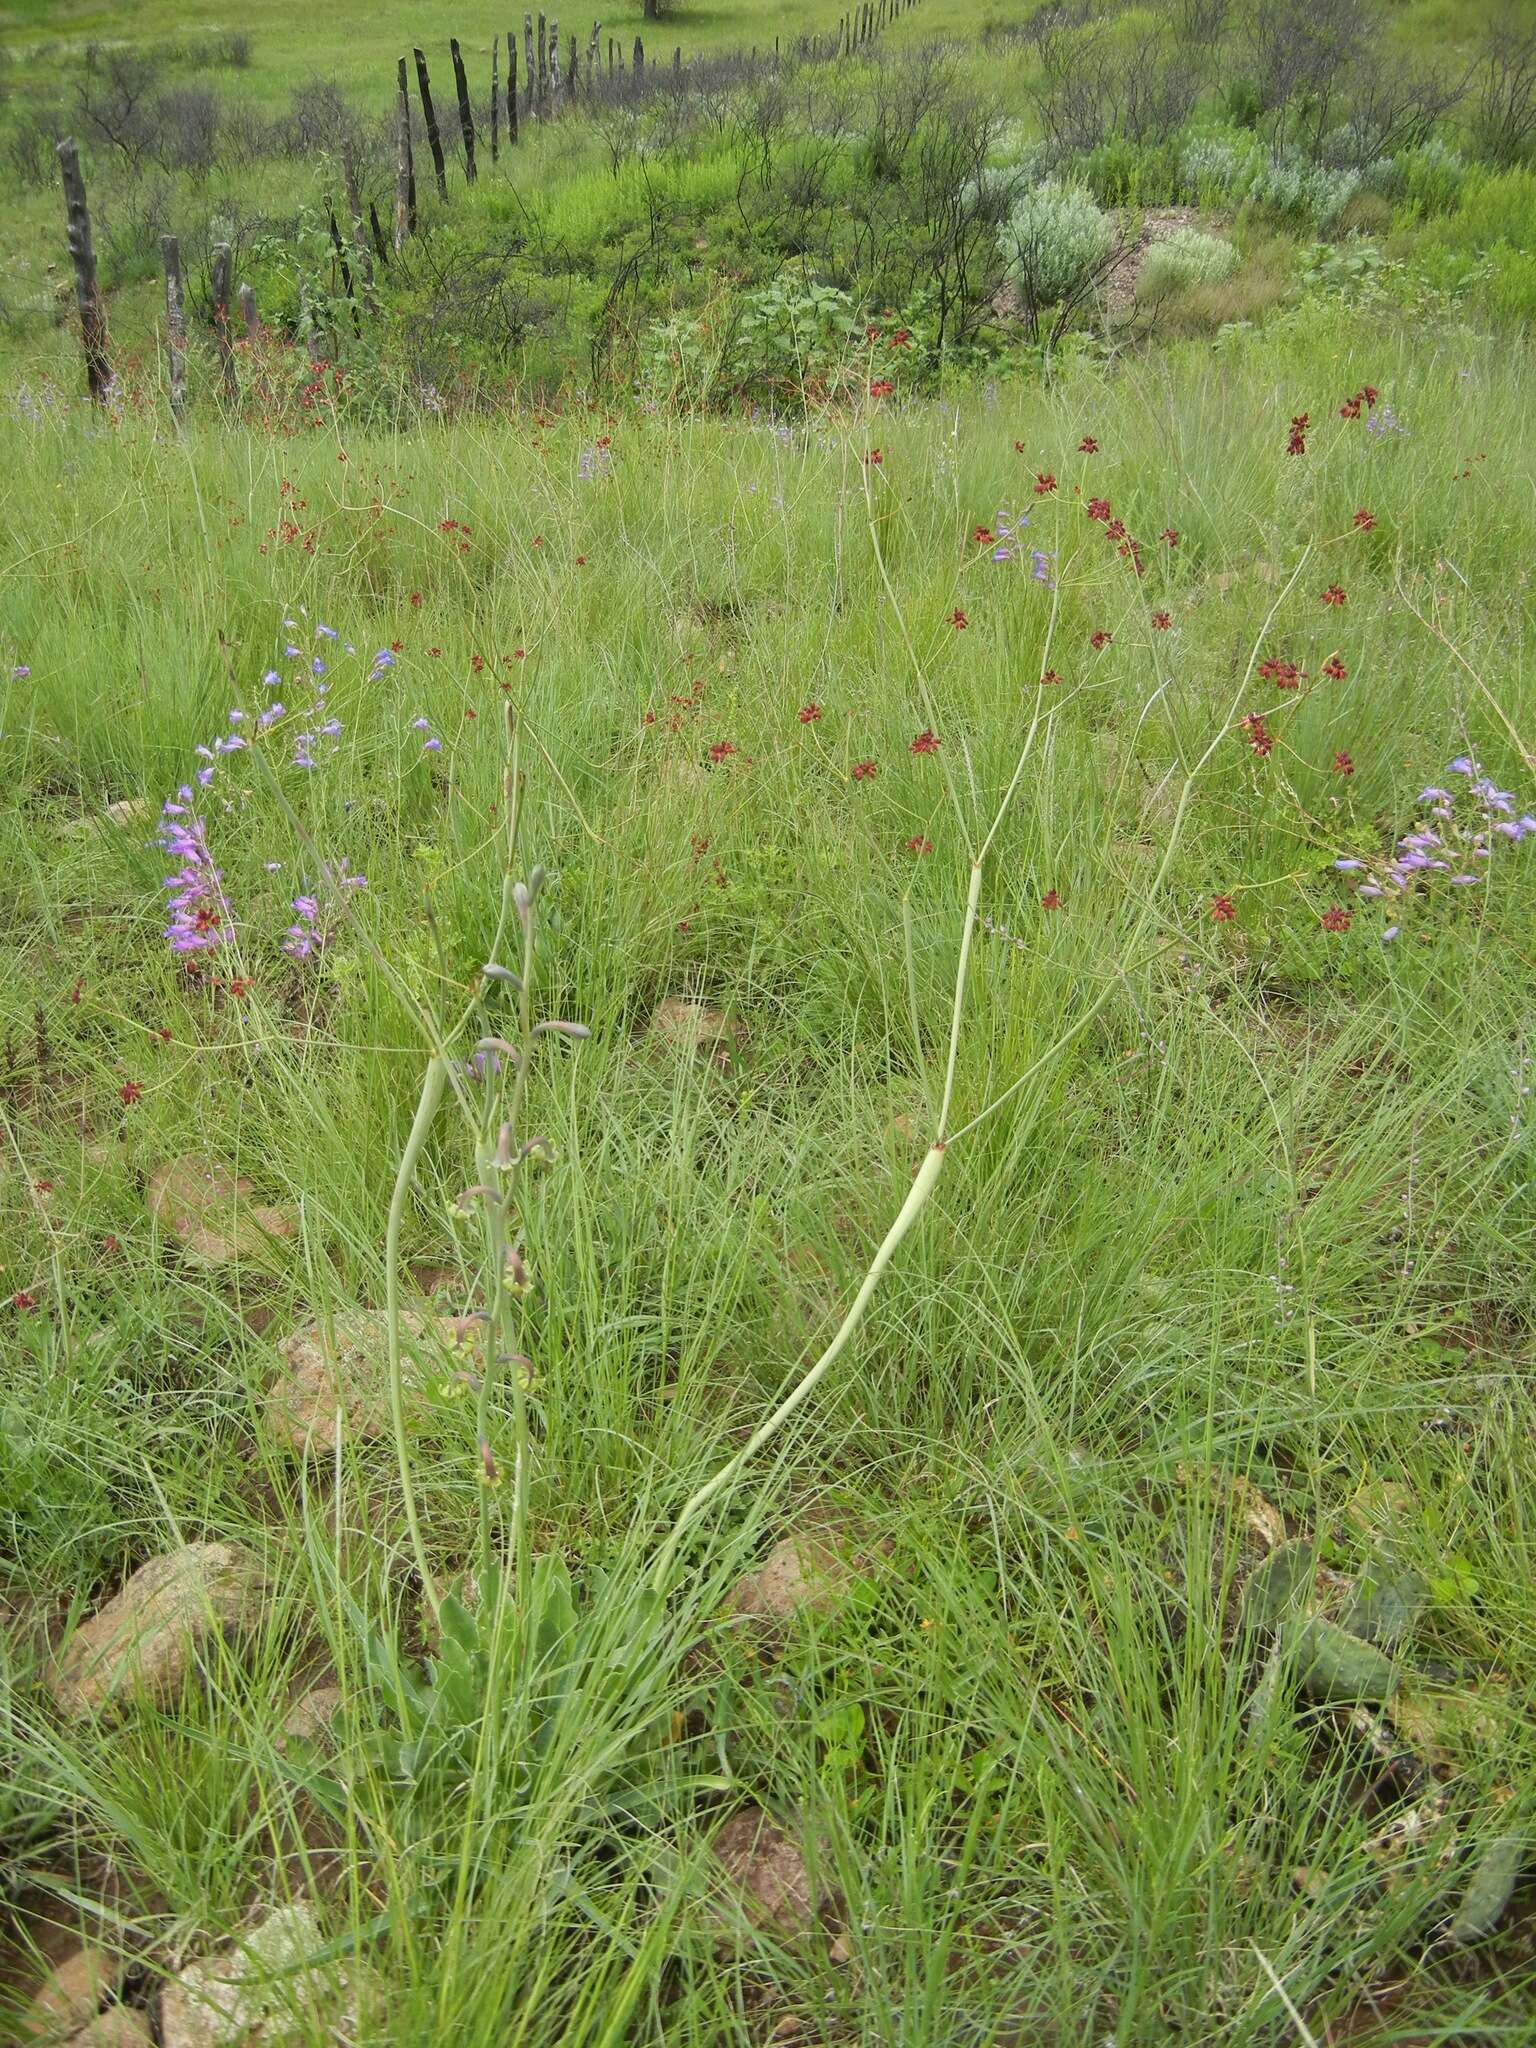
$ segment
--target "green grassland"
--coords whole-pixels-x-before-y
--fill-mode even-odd
[[[1390,336],[1346,317],[1141,364],[791,429],[639,415],[263,440],[52,415],[7,424],[5,692],[4,1286],[37,1306],[6,1309],[3,1460],[16,1880],[135,1959],[137,1992],[270,1901],[311,1892],[385,1987],[368,2040],[546,2041],[1522,2040],[1532,1993],[1528,1892],[1494,1942],[1458,1950],[1443,1931],[1484,1845],[1529,1826],[1532,1749],[1530,980],[1536,915],[1528,846],[1503,844],[1475,890],[1437,886],[1388,915],[1335,859],[1380,860],[1466,751],[1524,806],[1532,792],[1530,362],[1468,332]],[[506,706],[521,730],[526,856],[549,867],[537,1000],[593,1037],[539,1054],[527,1116],[558,1157],[521,1197],[516,1349],[532,1360],[531,1547],[569,1562],[608,1682],[538,1710],[504,1614],[505,1691],[474,1709],[463,1770],[391,1767],[400,1694],[365,1678],[365,1620],[413,1646],[423,1631],[392,1445],[354,1441],[308,1467],[275,1435],[265,1393],[290,1328],[384,1298],[386,1210],[427,1047],[417,1018],[461,999],[493,940]],[[1237,1604],[1254,1562],[1242,1480],[1321,1544],[1335,1586],[1420,1574],[1426,1601],[1400,1654],[1435,1729],[1436,1799],[1385,1773],[1343,1708],[1310,1700]],[[210,1533],[255,1545],[273,1588],[260,1628],[173,1701],[82,1731],[50,1710],[43,1641],[147,1553]],[[833,1331],[936,1130],[971,857],[1024,754],[986,861],[954,1078],[949,1165],[848,1349],[788,1429],[690,1531],[640,1669],[625,1630],[681,1500],[753,1428]],[[485,1487],[473,1413],[447,1373],[409,1404],[405,1439],[430,1567],[447,1584],[507,1522],[514,1417],[505,1380],[481,1419],[499,1477]],[[233,912],[225,950],[188,963],[165,948],[154,815],[229,721],[279,694],[291,708],[200,795]],[[821,1868],[842,1933],[727,1925],[708,1909],[707,1833],[744,1798],[786,1817]],[[229,1271],[191,1269],[144,1202],[156,1166],[204,1153],[301,1218],[298,1234]],[[862,1567],[842,1604],[768,1629],[729,1615],[725,1591],[777,1538],[820,1517],[860,1531]],[[405,1221],[401,1263],[469,1308],[484,1276],[451,1202],[474,1168],[450,1122],[434,1132]],[[293,1692],[319,1669],[342,1676],[338,1808],[278,1740]],[[295,962],[281,936],[322,855],[368,873],[322,951]],[[342,729],[312,771],[291,765],[315,649]],[[698,1058],[652,1029],[667,997],[698,997],[728,1020]],[[1139,579],[1086,506],[1102,495],[1146,546]],[[972,538],[1002,511],[1031,520],[1011,563]],[[1380,433],[1335,411],[1365,381],[1391,411]],[[1309,673],[1290,693],[1255,672],[1276,654]]]
[[[127,2038],[181,2048],[175,2002],[277,1908],[303,1909],[302,1971],[250,1946],[266,2008],[216,2037],[266,2047],[828,2047],[1399,2048],[1536,2041],[1533,1284],[1536,863],[1536,167],[1465,99],[1351,163],[1376,85],[1478,57],[1496,10],[1405,0],[1323,103],[1210,65],[1147,133],[1048,142],[1084,60],[1187,34],[1187,10],[1120,9],[1050,47],[997,8],[916,9],[846,62],[730,71],[538,122],[440,200],[418,142],[419,230],[361,289],[329,237],[345,133],[369,201],[393,222],[392,64],[420,41],[451,111],[450,32],[485,74],[490,23],[417,13],[13,5],[0,18],[0,1174],[0,2042],[31,2040],[43,1965],[80,1937],[108,1952]],[[116,380],[99,406],[83,397],[50,125],[125,34],[160,50],[155,90],[214,89],[221,144],[197,169],[96,132],[85,150]],[[131,1574],[189,1544],[237,1545],[254,1577],[195,1658],[88,1711],[67,1675]],[[656,42],[698,58],[833,24],[811,12],[675,10]],[[221,396],[206,266],[224,239],[265,320]],[[171,417],[159,236],[182,236],[192,329],[188,408]],[[773,1860],[723,1847],[760,1812],[780,1831]],[[815,1567],[781,1598],[786,1541]]]

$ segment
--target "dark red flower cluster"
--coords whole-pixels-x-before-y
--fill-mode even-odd
[[[1093,632],[1090,636],[1090,645],[1094,651],[1100,651],[1112,642],[1113,636],[1108,630],[1100,629]]]
[[[856,782],[861,782],[873,779],[878,773],[877,764],[871,760],[864,760],[854,764],[852,771],[852,779]]]
[[[1274,736],[1269,730],[1263,714],[1256,713],[1246,716],[1241,722],[1241,728],[1253,752],[1261,758],[1267,757],[1273,749],[1275,743]]]
[[[1353,520],[1354,528],[1360,531],[1367,532],[1373,530],[1377,523],[1374,514],[1367,509],[1362,507],[1355,512]]]
[[[1048,686],[1060,685],[1062,679],[1059,673],[1053,669],[1047,669],[1040,678],[1041,686]]]
[[[1332,905],[1320,918],[1322,929],[1332,934],[1341,934],[1348,931],[1352,923],[1352,914],[1340,905]]]
[[[1337,584],[1332,584],[1321,595],[1320,603],[1333,608],[1343,608],[1347,602],[1347,592]]]
[[[802,707],[797,714],[800,724],[810,724],[820,720],[823,715],[822,705],[813,701]]]
[[[1084,435],[1079,444],[1079,452],[1088,455],[1096,454],[1099,450],[1099,444],[1096,438],[1091,435]]]
[[[1042,910],[1053,911],[1062,908],[1061,898],[1056,888],[1052,887],[1043,894],[1040,900]]]
[[[1332,763],[1333,771],[1345,777],[1352,776],[1355,771],[1352,758],[1348,750],[1339,750],[1334,753]]]
[[[1291,418],[1286,453],[1293,455],[1301,455],[1306,453],[1306,436],[1310,423],[1309,413],[1303,412]]]
[[[1055,493],[1058,487],[1058,481],[1056,476],[1053,472],[1044,471],[1036,474],[1034,482],[1034,492],[1038,497]]]
[[[895,388],[891,379],[877,379],[872,381],[869,387],[870,397],[879,399],[891,396]]]
[[[909,751],[915,755],[927,755],[934,754],[939,750],[941,742],[931,729],[923,729],[909,745]]]
[[[1158,537],[1170,547],[1177,547],[1180,543],[1180,532],[1170,527],[1162,530]]]
[[[728,740],[724,740],[714,743],[709,750],[709,758],[714,763],[719,764],[737,752],[736,746]]]
[[[1373,408],[1379,395],[1376,388],[1368,385],[1364,385],[1338,407],[1340,417],[1347,420],[1359,419],[1363,412],[1367,412]]]
[[[1347,680],[1348,671],[1339,654],[1335,652],[1322,665],[1322,675],[1336,681]]]
[[[1261,679],[1273,682],[1279,690],[1294,690],[1306,677],[1306,673],[1294,662],[1282,657],[1270,657],[1260,664],[1257,673]]]
[[[1212,920],[1218,922],[1230,922],[1236,919],[1236,907],[1232,896],[1218,893],[1211,898],[1210,913]]]
[[[1170,630],[1172,625],[1171,615],[1165,611],[1156,611],[1152,613],[1150,622],[1153,629],[1161,631]]]
[[[965,630],[968,626],[968,617],[962,608],[958,607],[947,617],[947,622],[956,630]]]

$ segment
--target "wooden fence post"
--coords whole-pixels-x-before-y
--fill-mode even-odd
[[[572,32],[569,38],[567,87],[568,97],[574,100],[578,87],[578,48],[576,34]]]
[[[161,241],[165,280],[170,407],[174,421],[180,426],[185,410],[187,397],[186,378],[186,336],[184,291],[179,240],[175,235],[165,235]]]
[[[533,112],[537,77],[532,13],[524,12],[524,52],[526,79],[524,112],[528,114]]]
[[[560,86],[560,46],[558,18],[552,14],[549,19],[548,50],[548,86],[550,98],[557,96]]]
[[[643,73],[644,67],[644,50],[642,38],[637,35],[634,42],[632,62],[634,73],[639,74]]]
[[[432,98],[426,61],[422,50],[416,47],[413,52],[426,132],[433,159],[437,184],[441,198],[446,202],[447,192],[445,161]]]
[[[491,79],[490,102],[491,136],[491,158],[493,166],[499,161],[499,130],[500,108],[499,60],[500,38],[498,34],[493,33],[491,49]]]
[[[415,227],[415,192],[410,113],[406,59],[402,56],[398,61],[396,191],[395,197],[394,248],[398,254]]]
[[[232,250],[228,242],[220,242],[213,247],[211,268],[212,312],[216,350],[220,366],[225,398],[232,403],[238,400],[239,388],[230,334],[229,308],[232,273]]]
[[[352,239],[356,256],[363,303],[370,315],[377,310],[373,286],[373,270],[356,169],[355,156],[351,140],[343,141],[341,156],[344,186],[351,219]]]
[[[680,73],[681,67],[681,51],[680,46],[675,46],[674,51],[673,66],[672,66],[674,74]]]
[[[450,38],[450,47],[455,76],[458,105],[465,155],[467,183],[473,184],[477,179],[477,169],[475,157],[475,133],[468,84],[460,46],[457,38]]]
[[[545,17],[542,12],[538,14],[537,33],[537,89],[536,102],[541,112],[545,103],[547,91],[547,38]]]
[[[241,283],[238,292],[238,301],[248,343],[254,347],[261,339],[261,326],[255,293],[249,283]]]
[[[89,396],[97,404],[106,402],[112,383],[105,319],[98,286],[90,219],[76,143],[67,137],[57,145],[67,212],[67,240],[74,272]]]
[[[506,104],[509,148],[517,144],[519,138],[518,115],[518,52],[514,31],[507,31],[508,68],[506,90]]]

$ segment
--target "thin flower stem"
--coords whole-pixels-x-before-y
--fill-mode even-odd
[[[849,1309],[823,1353],[735,1455],[687,1500],[659,1553],[652,1574],[653,1589],[662,1591],[685,1535],[697,1517],[717,1495],[729,1487],[746,1464],[783,1426],[814,1390],[846,1347],[892,1257],[927,1203],[945,1161],[946,1148],[938,1142],[929,1149],[901,1209],[882,1242]]]
[[[404,1210],[420,1156],[443,1095],[448,1072],[445,1054],[434,1050],[428,1062],[415,1115],[398,1166],[391,1197],[386,1232],[386,1313],[390,1406],[404,1512],[416,1567],[434,1622],[438,1617],[440,1604],[426,1554],[417,1511],[405,1425],[401,1344],[401,1317],[399,1271],[399,1239]]]

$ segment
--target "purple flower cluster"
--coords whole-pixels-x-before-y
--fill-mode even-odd
[[[196,809],[200,794],[212,788],[220,761],[252,744],[240,729],[250,723],[258,740],[288,715],[284,704],[274,697],[251,722],[242,708],[228,713],[229,732],[197,748],[196,788],[184,784],[164,806],[156,840],[180,866],[165,882],[171,916],[165,932],[173,952],[184,955],[206,950],[233,939],[233,921],[220,870],[213,861],[205,822]],[[292,765],[309,771],[319,764],[320,750],[334,754],[343,723],[327,709],[327,663],[290,640],[284,647],[285,658],[305,664],[315,692],[308,716],[314,729],[293,735]],[[327,941],[319,896],[305,895],[292,899],[295,921],[288,929],[283,948],[293,959],[307,959]],[[366,877],[349,872],[346,860],[324,865],[322,879],[336,895],[366,887]],[[269,692],[277,689],[284,679],[274,667],[261,679]],[[340,641],[337,630],[320,623],[314,630],[322,641]],[[382,673],[379,664],[393,666],[393,656],[386,653],[375,658],[374,674]],[[264,864],[267,873],[280,872],[282,862],[268,859]],[[283,620],[290,633],[298,630],[294,619]],[[357,652],[351,643],[341,643],[349,656]]]
[[[1446,887],[1465,888],[1482,884],[1499,840],[1515,844],[1536,833],[1536,814],[1518,813],[1515,796],[1499,788],[1470,755],[1460,755],[1448,765],[1447,776],[1464,778],[1457,789],[1433,784],[1421,791],[1418,800],[1428,814],[1398,840],[1393,855],[1383,863],[1344,856],[1333,863],[1337,871],[1362,874],[1356,893],[1363,899],[1400,903],[1442,878]],[[1396,938],[1401,927],[1394,924],[1383,933],[1384,939]]]
[[[205,825],[194,813],[194,790],[185,784],[164,805],[156,839],[169,856],[181,865],[165,882],[171,919],[164,931],[173,953],[181,955],[212,949],[229,936],[229,908],[223,889],[223,875],[214,863],[207,844]]]
[[[581,449],[578,459],[578,479],[583,482],[605,481],[611,474],[612,464],[611,450],[602,446],[596,446]]]

